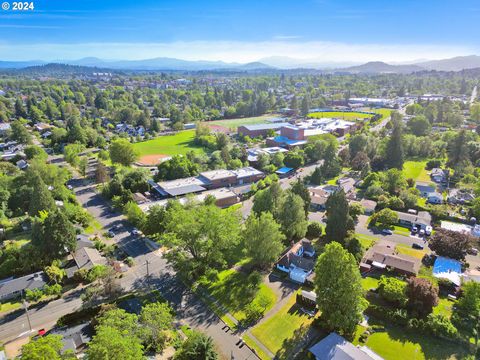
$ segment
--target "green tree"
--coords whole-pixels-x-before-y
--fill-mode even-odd
[[[344,191],[341,189],[331,194],[327,200],[326,205],[327,224],[326,227],[326,239],[329,241],[335,241],[344,244],[348,234],[348,232],[354,229],[354,223],[349,211],[349,205]]]
[[[398,223],[398,214],[394,211],[388,208],[385,208],[372,215],[370,218],[370,223],[375,224],[379,226],[388,227],[392,226]]]
[[[453,308],[452,319],[453,323],[460,329],[464,330],[471,336],[475,337],[475,344],[478,344],[478,339],[480,335],[480,283],[470,281],[463,284],[462,289],[462,295]]]
[[[268,188],[257,192],[253,200],[253,206],[252,210],[257,214],[267,211],[271,213],[275,217],[278,211],[282,199],[285,195],[284,191],[283,191],[279,182],[273,182]]]
[[[109,151],[110,157],[113,163],[118,163],[125,166],[129,166],[133,163],[138,159],[139,154],[133,146],[128,140],[124,139],[119,139],[114,141],[110,144]]]
[[[173,323],[174,317],[172,308],[166,303],[161,303],[157,302],[155,303],[151,303],[144,306],[139,317],[139,322],[142,329],[142,337],[147,350],[152,349],[157,353],[161,353],[167,345],[172,335]]]
[[[363,292],[360,273],[354,257],[337,242],[333,242],[326,245],[325,250],[318,258],[315,268],[315,274],[314,283],[318,307],[321,313],[321,317],[329,329],[339,331],[344,334],[353,334],[356,326],[362,319],[362,314],[367,305]]]
[[[337,176],[341,173],[342,167],[337,152],[337,145],[330,142],[325,151],[323,164],[320,167],[320,171],[324,179],[328,179],[333,178]]]
[[[425,136],[429,134],[431,130],[431,125],[427,118],[423,115],[418,115],[409,120],[407,124],[408,127],[413,134],[417,136]]]
[[[97,326],[96,333],[93,337],[86,352],[87,356],[89,360],[108,360],[112,359],[133,360],[144,359],[143,351],[143,347],[139,339],[135,336],[128,336],[120,330],[116,328],[108,326]]]
[[[63,345],[62,341],[62,337],[59,335],[46,335],[48,336],[43,336],[26,344],[22,346],[20,360],[69,360],[76,359],[73,353],[69,351],[62,354]]]
[[[170,180],[198,175],[198,165],[193,162],[186,156],[175,155],[170,159],[163,162],[158,166],[158,173],[156,179],[159,180]]]
[[[285,237],[280,230],[280,226],[273,218],[272,214],[268,212],[264,212],[257,216],[254,212],[250,215],[245,224],[245,228],[243,232],[243,241],[246,253],[246,255],[250,258],[253,265],[263,268],[268,268],[277,260],[282,251],[283,247],[282,241],[286,238]]]
[[[396,305],[401,307],[405,306],[408,300],[406,294],[406,290],[407,284],[406,282],[396,278],[382,275],[379,282],[378,289],[381,296],[386,300]]]
[[[52,211],[56,209],[55,202],[51,193],[47,186],[42,179],[38,173],[31,172],[31,178],[30,183],[33,190],[31,194],[30,200],[29,213],[32,216],[38,216],[40,211]]]
[[[305,236],[307,229],[308,223],[304,208],[304,204],[301,197],[291,192],[287,192],[287,196],[283,197],[275,218],[280,225],[283,233],[288,240],[295,239],[299,239]]]
[[[386,153],[386,163],[389,168],[394,168],[402,170],[404,161],[404,153],[402,140],[403,130],[401,116],[399,113],[393,112],[391,116],[393,125],[392,133],[388,140],[387,144]]]
[[[132,223],[135,227],[142,229],[144,226],[146,219],[146,218],[145,214],[135,202],[131,201],[124,206],[124,212],[127,217],[128,221]]]
[[[32,141],[32,137],[25,126],[24,121],[22,120],[16,120],[11,123],[12,139],[17,141],[18,142],[24,144],[30,144]]]
[[[58,261],[54,261],[50,266],[46,266],[44,270],[49,279],[57,284],[61,283],[66,274],[65,270],[59,267]]]
[[[414,278],[416,277],[408,279],[407,284],[406,292],[408,299],[408,305],[412,312],[420,316],[425,316],[431,313],[433,309],[438,303],[438,286],[434,285],[429,279],[423,278]]]
[[[217,360],[219,357],[215,349],[215,346],[212,339],[204,334],[197,331],[192,331],[188,339],[183,342],[179,350],[175,353],[174,360]]]
[[[295,194],[301,197],[303,201],[306,216],[308,216],[309,211],[310,207],[311,201],[310,193],[304,182],[300,179],[296,180],[291,186],[290,191]]]
[[[33,230],[32,243],[41,249],[46,259],[56,259],[62,257],[67,252],[75,250],[76,244],[76,236],[75,229],[64,213],[57,210],[50,212],[44,220],[37,220],[34,225]]]

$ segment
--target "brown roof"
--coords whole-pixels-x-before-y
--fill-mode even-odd
[[[395,249],[395,244],[387,241],[383,241],[371,247],[366,253],[363,261],[371,263],[376,262],[383,264],[394,269],[413,274],[417,274],[421,266],[421,260],[417,258],[408,255],[402,254],[398,254]]]
[[[315,262],[311,259],[296,255],[296,254],[301,247],[304,247],[304,251],[312,251],[313,247],[310,241],[306,239],[303,239],[293,245],[280,259],[277,263],[284,266],[288,268],[292,264],[303,269],[309,271],[314,269]]]
[[[323,189],[318,187],[319,188],[313,188],[309,189],[311,199],[311,203],[317,205],[324,205],[329,197],[329,193]]]

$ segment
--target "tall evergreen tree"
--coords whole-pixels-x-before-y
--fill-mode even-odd
[[[354,229],[354,223],[352,218],[349,213],[349,205],[344,191],[341,189],[330,195],[326,203],[327,222],[326,231],[326,237],[328,241],[335,241],[344,244],[349,231]]]
[[[338,158],[336,144],[330,142],[325,151],[323,164],[321,166],[321,173],[324,179],[328,179],[333,178],[339,175],[342,169],[339,157]]]
[[[47,210],[48,211],[55,209],[55,202],[52,195],[50,191],[40,176],[36,173],[32,173],[32,177],[29,182],[32,189],[31,197],[29,205],[29,214],[32,216],[38,216],[39,212]]]
[[[347,335],[353,334],[356,326],[362,319],[362,313],[367,306],[367,301],[364,299],[360,273],[354,257],[336,241],[326,245],[325,250],[318,259],[315,268],[315,276],[314,283],[318,307],[321,313],[321,317],[329,328]]]
[[[395,111],[392,115],[393,130],[387,144],[386,155],[386,163],[389,168],[396,168],[402,171],[404,160],[404,153],[402,141],[403,130],[402,126],[401,115]]]
[[[301,197],[289,191],[286,196],[283,197],[277,215],[275,218],[280,224],[283,232],[288,240],[301,238],[305,236],[308,224],[306,215],[304,209],[304,204]]]
[[[308,216],[309,208],[310,208],[311,200],[310,193],[304,182],[300,179],[299,179],[291,185],[290,191],[295,194],[301,197],[304,203],[304,207],[306,216]]]

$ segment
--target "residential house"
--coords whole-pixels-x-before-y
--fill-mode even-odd
[[[5,279],[0,281],[0,300],[2,301],[14,298],[19,296],[28,289],[30,290],[39,289],[43,288],[47,283],[47,278],[43,271],[16,278],[11,278]]]
[[[27,162],[24,160],[22,159],[16,162],[17,169],[18,167],[21,170],[25,170],[29,166]]]
[[[84,269],[89,270],[96,265],[107,265],[108,262],[107,259],[100,254],[97,249],[90,247],[85,246],[83,247],[79,247],[72,255],[74,263],[70,266],[66,267],[67,278],[72,278],[77,270]]]
[[[375,201],[367,199],[361,199],[359,202],[361,206],[365,209],[364,212],[364,214],[369,216],[373,214],[375,211],[377,204]]]
[[[310,241],[306,239],[302,239],[291,247],[280,259],[277,263],[276,266],[278,270],[288,273],[291,280],[302,284],[306,282],[308,278],[312,275],[315,263],[312,258],[315,254],[315,250]]]
[[[10,123],[0,123],[0,135],[2,136],[4,135],[10,131],[11,127]]]
[[[354,197],[356,181],[355,179],[347,177],[343,178],[342,178],[337,181],[339,189],[343,189],[348,198]]]
[[[417,182],[416,185],[416,190],[417,188],[420,192],[420,196],[426,198],[428,198],[429,194],[437,192],[436,191],[436,186],[432,185],[428,183],[422,182]]]
[[[40,122],[41,123],[37,123],[34,125],[34,129],[39,132],[42,133],[52,128],[52,126],[51,125],[46,123]]]
[[[427,202],[431,204],[442,204],[443,202],[443,195],[437,192],[431,192],[433,193],[429,193],[427,197]]]
[[[71,327],[64,327],[56,329],[50,332],[50,334],[55,335],[61,336],[61,340],[63,344],[62,353],[69,351],[73,352],[75,354],[81,354],[86,348],[88,343],[91,341],[93,333],[93,329],[89,322],[85,322]]]
[[[330,193],[326,191],[321,187],[313,187],[315,188],[310,188],[308,189],[310,194],[311,202],[311,207],[315,210],[321,210],[321,211],[326,209],[326,203],[330,194]]]
[[[433,182],[434,181],[436,183],[443,183],[447,181],[448,173],[447,171],[440,168],[433,168],[430,173],[430,176]]]
[[[458,189],[451,189],[447,198],[447,202],[451,204],[459,205],[463,205],[470,202],[474,200],[475,198],[474,194],[468,190]]]
[[[382,360],[384,359],[365,346],[355,346],[337,333],[333,332],[311,347],[309,350],[316,360]]]
[[[398,253],[395,248],[397,244],[387,241],[381,241],[367,250],[360,266],[362,269],[367,270],[371,268],[371,267],[379,269],[390,269],[398,273],[409,276],[416,276],[420,270],[421,264],[421,259],[407,255]]]
[[[76,250],[87,247],[89,248],[93,248],[95,247],[93,242],[90,240],[90,236],[86,234],[79,234],[77,235],[76,236]]]
[[[477,237],[480,237],[480,225],[474,224],[475,225],[471,225],[460,223],[456,223],[449,221],[442,221],[440,226],[443,230],[444,229],[469,235]]]
[[[432,217],[429,212],[423,211],[418,212],[418,214],[414,214],[401,212],[396,211],[399,219],[399,224],[406,227],[411,228],[415,226],[425,230],[426,226],[431,226]]]

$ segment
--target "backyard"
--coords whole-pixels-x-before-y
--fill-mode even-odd
[[[403,168],[403,173],[406,178],[411,178],[415,180],[416,181],[427,182],[431,182],[430,177],[427,170],[425,168],[427,161],[405,161]]]
[[[434,359],[438,360],[457,359],[461,359],[465,352],[461,345],[454,344],[447,341],[436,338],[420,332],[415,332],[398,327],[389,325],[384,327],[384,331],[377,331],[370,335],[364,345],[371,349],[386,360],[401,360],[406,359],[413,360]],[[358,336],[357,336],[353,343],[358,346]],[[358,335],[363,332],[363,328],[359,327]],[[370,324],[373,325],[373,320]]]

